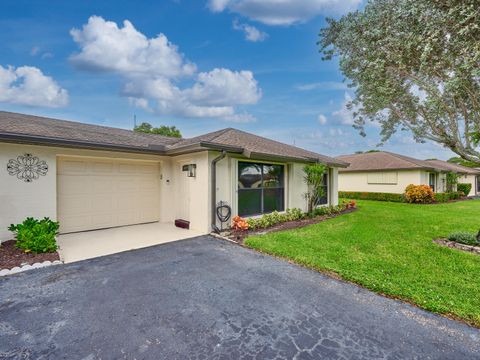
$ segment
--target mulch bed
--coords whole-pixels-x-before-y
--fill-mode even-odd
[[[248,236],[263,234],[299,228],[314,224],[345,214],[353,212],[357,210],[357,208],[346,210],[338,214],[327,215],[317,216],[318,217],[304,219],[280,223],[268,228],[264,229],[241,231],[237,230],[233,230],[223,235],[240,244],[242,244]]]
[[[0,243],[0,269],[11,269],[15,267],[24,265],[29,264],[40,263],[46,261],[51,261],[60,260],[59,256],[57,252],[51,253],[34,254],[30,253],[26,253],[19,249],[15,247],[15,240],[11,240]]]
[[[473,253],[477,255],[480,255],[480,246],[473,246],[459,243],[445,239],[436,239],[432,242],[439,244],[439,245],[457,249],[460,250]]]

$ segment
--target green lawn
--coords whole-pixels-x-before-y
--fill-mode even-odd
[[[476,232],[480,227],[480,199],[460,202],[437,205],[418,205],[369,201],[358,201],[358,211],[300,229],[273,233],[247,238],[246,246],[274,255],[290,259],[300,264],[322,271],[335,272],[343,278],[375,291],[406,300],[428,310],[460,318],[480,328],[480,256],[442,247],[431,242],[433,238],[444,237],[454,231],[469,231]]]

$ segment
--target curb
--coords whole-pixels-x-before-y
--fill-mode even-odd
[[[18,266],[11,269],[1,269],[0,272],[0,277],[14,274],[22,272],[29,270],[47,267],[49,266],[63,264],[63,262],[59,260],[56,260],[52,262],[47,260],[41,263],[35,263],[31,265],[29,264],[18,267]]]

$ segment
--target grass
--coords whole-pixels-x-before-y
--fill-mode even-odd
[[[303,228],[250,237],[246,241],[246,245],[266,253],[292,260],[297,263],[317,270],[337,273],[343,279],[354,282],[374,291],[393,297],[403,299],[427,310],[459,319],[480,328],[480,256],[440,246],[432,242],[433,238],[447,237],[451,232],[466,231],[477,232],[480,226],[480,200],[475,200],[435,205],[422,205],[369,201],[358,201],[358,211]]]

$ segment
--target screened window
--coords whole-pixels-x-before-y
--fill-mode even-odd
[[[279,165],[244,162],[239,162],[238,167],[238,214],[241,216],[250,216],[284,210],[284,165]]]
[[[328,185],[329,187],[328,178],[328,171],[326,171],[323,175],[322,187],[323,191],[323,195],[319,200],[317,205],[323,205],[328,204]]]

